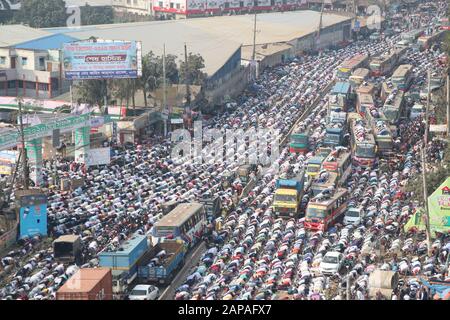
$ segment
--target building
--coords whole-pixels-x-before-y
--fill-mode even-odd
[[[151,15],[152,13],[152,0],[110,0],[113,7],[116,12],[125,13],[123,12],[142,15]]]
[[[207,74],[207,79],[204,85],[204,95],[211,103],[219,104],[229,97],[233,97],[241,92],[247,84],[251,76],[249,69],[245,65],[251,57],[249,48],[253,43],[254,15],[234,15],[203,18],[104,25],[90,26],[76,28],[52,28],[43,30],[57,34],[63,34],[80,39],[86,39],[92,36],[102,39],[141,40],[143,54],[153,51],[156,55],[161,55],[165,44],[166,53],[176,55],[179,60],[184,59],[184,42],[189,53],[201,54],[205,62],[205,67],[203,71]],[[266,13],[257,15],[257,27],[256,44],[259,57],[264,57],[261,68],[278,63],[312,48],[320,49],[334,45],[350,38],[351,28],[351,18],[335,14],[323,14],[320,44],[316,45],[316,32],[319,25],[320,13],[315,11],[291,11],[282,13]]]
[[[63,78],[62,70],[62,66],[60,62],[60,48],[62,43],[77,40],[67,35],[59,34],[54,34],[20,25],[6,25],[0,27],[0,96],[16,96],[36,98],[51,98],[60,94],[67,90],[67,86]]]

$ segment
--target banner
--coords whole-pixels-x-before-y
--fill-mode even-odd
[[[136,78],[142,76],[141,42],[135,41],[114,41],[98,41],[96,42],[82,41],[63,44],[63,57],[65,78],[69,80],[90,79]]]
[[[47,199],[46,195],[37,191],[33,190],[27,190],[33,192],[27,195],[23,195],[16,199],[16,206],[19,212],[19,222],[20,238],[32,236],[38,234],[45,236],[47,236]]]
[[[450,231],[450,177],[448,177],[435,191],[432,195],[428,197],[428,206],[430,218],[430,226],[433,231],[445,232]]]
[[[87,155],[86,164],[89,166],[100,165],[109,164],[110,162],[110,158],[111,152],[110,147],[107,147],[103,148],[90,149]]]

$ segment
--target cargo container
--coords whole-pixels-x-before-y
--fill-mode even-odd
[[[134,234],[133,236],[122,244],[118,250],[114,251],[109,251],[105,250],[99,253],[99,265],[102,267],[112,268],[114,286],[113,289],[114,293],[121,293],[125,291],[128,285],[130,285],[137,275],[137,261],[149,250],[148,239],[145,235]]]
[[[183,265],[186,251],[186,247],[182,241],[167,241],[162,243],[157,244],[149,250],[139,262],[138,269],[138,276],[139,282],[158,282],[162,284],[170,283],[176,273]]]
[[[110,268],[84,268],[78,270],[72,277],[68,279],[64,285],[56,292],[56,300],[112,300],[112,274]]]

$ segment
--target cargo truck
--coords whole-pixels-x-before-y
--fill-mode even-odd
[[[84,268],[80,269],[60,287],[56,293],[56,300],[113,300],[112,285],[112,279],[111,270],[108,268]]]
[[[53,243],[53,247],[54,257],[56,261],[66,263],[75,263],[80,264],[82,259],[81,248],[81,240],[80,236],[74,235],[64,235],[57,238]]]
[[[159,243],[150,249],[139,262],[138,271],[138,277],[139,283],[154,283],[167,284],[171,282],[176,273],[183,265],[186,252],[186,247],[182,241],[164,241],[166,242]]]
[[[276,188],[274,196],[273,208],[277,215],[284,217],[295,217],[299,214],[300,204],[302,198],[304,193],[304,189],[305,175],[303,170],[298,175],[289,177],[281,177],[277,179],[275,184]]]

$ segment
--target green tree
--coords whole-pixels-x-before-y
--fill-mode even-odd
[[[202,70],[205,66],[203,57],[199,54],[195,54],[189,53],[187,61],[188,69],[188,76],[189,84],[202,85],[206,77],[206,75]],[[185,61],[181,59],[180,64],[180,73],[179,71],[180,79],[180,83],[186,83],[186,74]]]
[[[76,85],[77,93],[77,97],[78,97],[77,101],[81,103],[86,103],[92,105],[96,105],[100,106],[100,108],[104,113],[104,98],[105,94],[108,94],[107,98],[107,102],[111,101],[110,100],[110,94],[107,89],[108,89],[108,83],[105,87],[105,80],[91,79],[93,80],[84,80],[80,82],[80,83]]]
[[[135,93],[135,85],[136,79],[115,79],[110,82],[110,89],[114,98],[119,99],[119,104],[123,106],[124,100],[127,109],[129,108],[130,100],[134,109],[135,107],[135,101],[134,97]]]
[[[17,13],[16,20],[35,28],[58,27],[65,26],[68,15],[66,12],[65,2],[62,0],[23,0],[21,3],[21,8]]]
[[[81,8],[81,21],[82,25],[93,25],[106,24],[110,24],[114,23],[114,12],[112,7],[103,7],[105,6],[94,7],[87,4]]]

